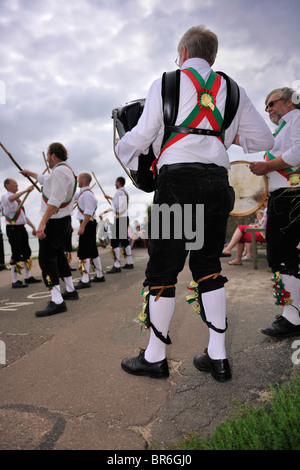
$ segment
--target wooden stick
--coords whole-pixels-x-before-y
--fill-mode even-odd
[[[28,191],[26,195],[24,197],[22,202],[21,200],[21,204],[18,207],[18,208],[13,217],[13,219],[23,206],[26,200],[26,199],[31,191]]]
[[[12,161],[17,167],[20,171],[24,171],[23,170],[20,166],[15,160],[12,156],[3,145],[0,141],[0,145],[5,152],[10,158]],[[33,181],[31,177],[27,176],[26,176],[39,192],[41,192],[40,188],[37,186],[36,182]]]
[[[50,172],[50,171],[47,160],[46,159],[44,151],[43,154],[44,159],[46,167],[46,168],[48,172],[49,174]]]
[[[111,203],[109,199],[107,198],[106,197],[105,193],[96,177],[93,171],[92,173],[97,183],[103,194],[107,200],[110,205],[111,205]]]
[[[19,207],[19,208],[23,206],[27,198],[31,191],[28,191],[30,192],[26,192],[28,193],[26,194],[21,202],[20,206]]]

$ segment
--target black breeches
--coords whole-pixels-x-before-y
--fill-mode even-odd
[[[93,259],[98,257],[98,251],[96,243],[96,230],[97,224],[95,220],[88,222],[86,226],[83,234],[79,236],[79,243],[77,255],[80,260],[84,260],[89,258]]]
[[[220,256],[223,250],[228,216],[234,206],[234,192],[228,182],[227,171],[223,168],[215,165],[185,164],[178,169],[178,165],[168,165],[165,171],[160,171],[157,182],[157,189],[155,193],[149,226],[149,245],[148,249],[150,258],[146,270],[145,286],[153,286],[172,285],[176,284],[179,272],[183,269],[187,255],[190,253],[189,260],[189,265],[194,282],[213,273],[220,273],[221,269]],[[170,222],[165,221],[165,227],[170,226],[170,233],[164,233],[163,223],[167,213],[160,215],[160,221],[154,208],[165,204],[167,208],[176,207],[175,213],[170,215]],[[153,232],[157,235],[157,226],[160,226],[158,239],[153,238]],[[167,288],[161,296],[169,296]],[[220,283],[221,276],[216,282]],[[214,290],[213,286],[208,290]],[[223,286],[222,281],[219,287]]]
[[[60,219],[51,219],[47,222],[45,231],[46,237],[43,239],[39,240],[39,264],[42,271],[42,275],[46,286],[52,285],[53,286],[59,284],[59,278],[70,277],[71,273],[69,265],[65,256],[65,250],[67,238],[69,236],[71,228],[71,216],[67,216]]]
[[[112,248],[116,248],[120,246],[120,244],[125,248],[129,245],[128,234],[129,218],[127,217],[120,217],[115,219],[115,222],[112,228],[112,235],[111,244]]]
[[[27,231],[24,225],[6,225],[6,232],[9,242],[11,246],[12,254],[11,258],[14,263],[30,259],[31,255],[31,250],[29,244],[29,240]]]
[[[278,271],[284,274],[290,274],[299,277],[299,263],[297,246],[300,241],[300,190],[287,188],[277,190],[271,193],[268,204],[266,237],[267,249],[267,255],[268,263],[274,273]]]

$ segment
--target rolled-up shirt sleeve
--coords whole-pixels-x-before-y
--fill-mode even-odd
[[[44,183],[45,178],[44,175],[38,174],[37,176],[37,180],[42,186]]]
[[[293,132],[290,133],[290,144],[291,144],[287,151],[286,151],[282,153],[282,157],[285,163],[289,164],[290,167],[297,167],[297,169],[300,165],[300,125],[296,126],[293,126]]]
[[[58,167],[55,171],[55,178],[53,178],[51,185],[51,194],[48,200],[48,205],[50,205],[54,206],[58,208],[62,205],[61,204],[67,201],[68,190],[68,186],[66,183],[66,177],[64,173]]]
[[[240,98],[240,106],[238,112],[238,123],[237,134],[239,134],[239,142],[245,154],[258,152],[264,150],[266,151],[271,149],[274,145],[274,138],[268,126],[262,116],[258,112],[246,94],[243,88],[240,88],[241,95]]]
[[[87,192],[87,194],[85,194],[84,209],[84,215],[86,215],[93,216],[93,215],[95,212],[97,205],[97,204],[95,201],[94,196],[90,193]]]

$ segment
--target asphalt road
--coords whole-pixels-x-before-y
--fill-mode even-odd
[[[134,270],[106,276],[106,281],[79,292],[79,301],[68,301],[68,312],[50,317],[36,318],[34,312],[46,305],[51,296],[43,284],[31,285],[25,289],[12,289],[9,271],[0,271],[0,344],[6,347],[5,364],[0,365],[0,450],[23,450],[119,450],[142,451],[150,448],[163,449],[170,442],[178,440],[191,431],[201,430],[204,435],[211,435],[218,424],[226,420],[235,400],[256,405],[268,398],[269,386],[289,377],[292,370],[300,367],[292,362],[294,339],[274,340],[261,334],[260,329],[270,323],[281,310],[274,305],[271,275],[264,259],[259,261],[259,269],[255,271],[249,262],[241,266],[228,266],[228,257],[222,260],[223,273],[230,281],[226,284],[228,317],[227,350],[233,373],[232,381],[218,384],[209,374],[199,372],[193,365],[194,354],[202,353],[207,344],[209,330],[185,299],[191,279],[187,265],[179,276],[176,298],[176,308],[170,330],[172,345],[168,346],[167,353],[171,371],[169,379],[158,380],[128,375],[119,366],[124,357],[139,354],[139,347],[147,347],[148,331],[141,329],[137,317],[142,305],[141,291],[147,259],[147,251],[141,248],[133,249]],[[104,271],[113,264],[110,253],[102,248],[100,254]],[[34,261],[33,274],[40,277],[37,261]],[[81,277],[76,271],[73,275],[75,281]]]

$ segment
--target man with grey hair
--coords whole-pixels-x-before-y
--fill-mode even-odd
[[[266,106],[265,110],[269,113],[270,120],[278,127],[274,134],[275,143],[271,151],[265,153],[263,162],[253,162],[251,169],[255,175],[267,175],[270,198],[268,202],[268,218],[266,234],[267,253],[268,263],[274,274],[273,280],[275,288],[275,304],[283,306],[283,314],[277,316],[275,321],[269,326],[260,330],[263,334],[273,337],[286,337],[300,335],[300,286],[299,253],[297,247],[300,241],[300,106],[300,98],[292,88],[285,87],[273,90],[267,96],[265,102]]]
[[[139,156],[147,153],[151,143],[156,157],[155,165],[157,172],[154,205],[180,205],[183,212],[186,205],[193,208],[193,225],[197,224],[197,207],[204,207],[204,245],[193,249],[187,248],[187,237],[185,233],[179,238],[174,235],[174,223],[168,240],[161,234],[159,239],[151,239],[151,226],[159,222],[152,217],[149,224],[149,258],[144,285],[149,287],[145,308],[146,323],[150,330],[150,338],[147,348],[137,357],[123,359],[121,366],[128,373],[159,378],[169,376],[165,345],[170,343],[168,332],[175,306],[175,286],[179,272],[183,269],[189,249],[190,253],[189,265],[196,285],[201,316],[209,328],[209,345],[204,355],[197,355],[194,359],[194,366],[201,371],[210,372],[215,379],[222,382],[231,378],[231,371],[225,347],[226,315],[225,283],[227,279],[220,274],[221,270],[220,256],[223,250],[228,216],[234,206],[234,190],[229,186],[227,171],[231,167],[227,150],[232,143],[240,143],[245,153],[261,151],[273,147],[273,137],[264,120],[258,113],[242,88],[238,88],[240,97],[237,111],[224,136],[221,131],[224,115],[227,92],[226,80],[211,68],[215,60],[218,48],[218,37],[203,26],[197,26],[188,30],[180,41],[178,47],[180,74],[179,107],[174,127],[182,127],[162,146],[165,128],[163,114],[162,79],[156,80],[149,89],[143,112],[136,126],[121,138],[115,149],[120,160],[131,170],[137,170]],[[186,133],[186,127],[192,128],[193,133]]]

